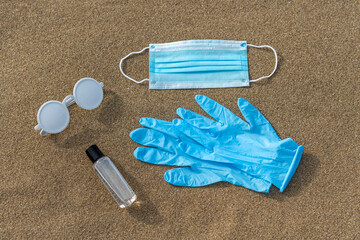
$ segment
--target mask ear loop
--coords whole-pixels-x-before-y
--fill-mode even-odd
[[[268,78],[270,78],[275,72],[277,68],[278,62],[278,57],[276,52],[274,48],[268,45],[263,45],[259,46],[250,44],[248,44],[248,46],[258,48],[270,48],[273,52],[275,56],[275,63],[274,70],[271,72],[272,73],[266,76],[263,76],[259,78],[252,80],[249,81],[251,82],[256,82],[263,79]]]
[[[130,77],[123,72],[122,65],[123,61],[127,59],[130,56],[134,54],[139,54],[143,52],[147,49],[149,49],[149,47],[146,47],[140,51],[136,52],[132,52],[120,60],[120,64],[119,65],[120,71],[123,75],[123,76],[132,81],[138,84],[143,82],[145,81],[149,81],[149,79],[145,79],[138,81]]]

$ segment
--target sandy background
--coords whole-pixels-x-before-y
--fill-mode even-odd
[[[359,84],[359,1],[353,1],[254,1],[0,1],[1,60],[1,110],[0,239],[282,239],[360,239],[359,172],[360,97]],[[203,113],[194,100],[196,94],[207,95],[239,114],[236,103],[238,97],[246,98],[269,119],[281,138],[290,137],[305,147],[303,158],[295,175],[284,193],[273,187],[270,194],[260,194],[224,182],[201,188],[184,188],[171,186],[163,180],[163,173],[172,167],[149,165],[136,160],[132,154],[137,145],[128,136],[130,131],[139,127],[140,117],[152,117],[167,120],[175,119],[177,107],[182,107]],[[138,85],[121,76],[118,67],[119,60],[131,51],[139,50],[151,43],[168,42],[188,39],[216,39],[245,40],[253,44],[269,44],[277,50],[279,55],[279,68],[274,77],[247,88],[186,90],[149,90],[147,83]],[[75,106],[70,107],[71,120],[68,128],[59,134],[42,138],[35,130],[37,109],[47,100],[61,100],[72,91],[74,83],[86,75],[104,83],[104,101],[97,110],[88,111]],[[95,143],[113,160],[138,195],[139,202],[127,210],[121,210],[101,183],[84,151],[90,145]],[[267,50],[250,49],[248,53],[251,78],[256,78],[271,72],[273,65],[273,54]],[[125,71],[138,80],[148,76],[148,53],[126,61]]]

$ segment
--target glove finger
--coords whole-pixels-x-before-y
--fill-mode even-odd
[[[134,154],[135,158],[136,158],[141,161],[153,164],[161,165],[178,166],[190,166],[192,161],[188,158],[180,156],[180,157],[174,154],[159,149],[153,148],[143,147],[139,147],[135,149]]]
[[[178,108],[177,110],[177,114],[188,123],[195,127],[199,128],[200,129],[209,129],[213,128],[217,126],[217,122],[199,114],[194,112],[187,109],[182,108]]]
[[[144,128],[138,128],[140,129],[133,130],[129,135],[132,140],[140,144],[151,147],[156,147],[163,150],[173,153],[175,152],[174,149],[178,144],[178,143],[175,139],[160,132],[152,129]]]
[[[154,129],[158,131],[171,136],[175,138],[177,138],[177,134],[172,122],[151,118],[141,118],[139,122],[142,126],[149,128]]]
[[[243,171],[235,169],[230,169],[232,170],[227,171],[224,173],[226,177],[226,181],[232,183],[232,184],[241,186],[257,192],[264,192],[268,193],[270,189],[271,185],[271,183],[267,181],[260,178],[257,178]]]
[[[179,144],[179,148],[186,154],[192,157],[197,158],[201,160],[210,161],[216,161],[216,157],[214,153],[210,150],[206,148],[203,146],[191,144],[189,143],[182,142]]]
[[[241,169],[237,168],[237,164],[233,162],[231,163],[219,162],[218,158],[216,162],[208,161],[201,161],[197,162],[197,169],[202,169],[204,168],[210,170],[219,176],[222,176],[223,181],[229,182],[235,185],[241,186],[257,192],[268,192],[271,186],[270,182],[260,178],[254,176],[249,174]]]
[[[229,123],[234,122],[238,123],[240,119],[243,122],[242,120],[228,109],[221,105],[215,101],[203,95],[197,95],[195,98],[200,107],[212,117],[216,120],[222,123]]]
[[[205,161],[202,164],[207,166],[208,164],[214,166],[222,166],[226,167],[231,168],[231,165],[234,165],[234,161],[236,161],[236,157],[230,158],[226,156],[215,154],[213,150],[205,147],[201,145],[194,144],[187,142],[181,142],[179,145],[180,150],[181,150],[187,155],[194,158]],[[253,159],[248,158],[251,160]]]
[[[275,131],[268,120],[261,114],[261,112],[246,100],[242,98],[238,98],[238,104],[239,108],[245,119],[252,127],[256,127],[263,131],[265,132],[263,133],[270,133],[273,138],[274,136],[276,140],[280,140]]]
[[[198,187],[207,185],[222,181],[222,178],[218,176],[214,173],[208,170],[204,169],[200,170],[196,169],[193,169],[189,167],[184,167],[186,168],[180,168],[168,170],[164,175],[164,179],[169,183],[174,185],[179,186]]]
[[[181,139],[183,141],[192,141],[186,135],[182,134],[177,130],[172,122],[165,121],[157,119],[151,118],[141,118],[140,120],[140,124],[145,127],[158,131],[164,134],[170,139],[168,140],[177,141],[177,139]],[[178,143],[174,144],[177,145],[177,144]]]
[[[192,126],[193,125],[188,124],[182,120],[178,119],[174,119],[173,122],[174,125],[178,131],[179,131],[192,140],[200,144],[205,146],[210,142],[210,138],[211,136],[205,132],[197,128]]]

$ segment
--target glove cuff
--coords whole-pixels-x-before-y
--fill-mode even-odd
[[[301,145],[296,149],[296,152],[292,161],[289,169],[284,180],[282,185],[280,189],[280,192],[283,192],[287,186],[294,174],[296,170],[301,159],[304,147],[305,146]]]

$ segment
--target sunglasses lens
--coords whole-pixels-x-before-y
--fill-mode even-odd
[[[42,129],[49,133],[58,133],[64,130],[67,126],[69,122],[70,118],[69,112],[66,106],[60,102],[58,101],[48,101],[41,106],[37,114],[38,122],[41,125]]]
[[[74,88],[74,95],[76,103],[81,107],[88,110],[94,109],[98,107],[101,103],[103,98],[103,94],[102,83],[97,82],[95,79],[89,78],[83,78],[77,82]]]

